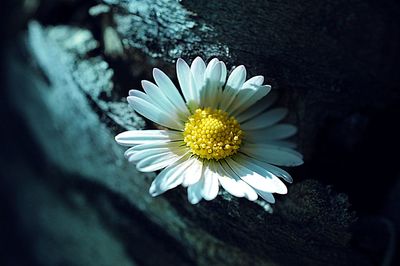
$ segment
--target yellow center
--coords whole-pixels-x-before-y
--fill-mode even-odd
[[[201,158],[218,160],[232,155],[236,153],[240,147],[242,139],[243,133],[237,121],[234,117],[229,117],[227,113],[221,110],[217,110],[209,108],[199,109],[195,109],[195,113],[189,117],[185,125],[185,128],[183,133],[184,137],[184,141],[191,150],[192,153],[197,155]]]

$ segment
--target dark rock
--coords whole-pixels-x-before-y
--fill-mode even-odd
[[[216,56],[232,65],[245,64],[251,74],[262,74],[273,87],[281,91],[282,101],[296,114],[290,119],[300,127],[298,141],[307,158],[312,155],[318,129],[323,126],[327,118],[334,116],[343,116],[349,112],[356,112],[365,106],[382,107],[383,102],[392,102],[400,99],[400,92],[395,89],[400,82],[398,71],[400,64],[398,49],[400,45],[399,33],[399,7],[395,1],[386,1],[380,5],[374,1],[345,0],[325,2],[313,0],[304,0],[295,4],[291,1],[222,1],[128,1],[102,0],[106,4],[112,6],[116,27],[126,48],[139,49],[154,57],[161,57],[165,60],[173,61],[180,57],[192,59],[199,54],[207,59]]]
[[[0,226],[8,229],[0,235],[4,240],[0,249],[6,265],[194,265],[363,265],[391,261],[385,241],[394,239],[379,219],[358,220],[354,209],[366,213],[369,205],[350,207],[348,196],[333,191],[344,191],[357,203],[375,200],[374,211],[382,207],[376,199],[385,194],[394,182],[398,171],[395,167],[387,167],[373,199],[370,194],[376,183],[349,182],[352,178],[369,182],[368,169],[357,172],[365,163],[371,142],[378,155],[385,152],[376,139],[385,135],[378,129],[387,128],[397,115],[387,116],[391,110],[387,105],[395,106],[400,97],[397,87],[400,81],[396,72],[399,67],[399,6],[389,0],[379,5],[376,1],[348,1],[320,2],[312,0],[295,3],[287,1],[176,1],[133,1],[103,0],[103,11],[89,13],[90,4],[73,1],[73,7],[79,6],[79,12],[70,7],[61,19],[38,16],[40,20],[57,26],[44,26],[32,21],[23,40],[11,37],[4,56],[7,82],[1,98],[7,100],[0,108],[7,121],[2,123],[0,196],[6,215]],[[154,199],[148,195],[149,184],[156,174],[139,173],[123,159],[123,149],[114,142],[114,135],[126,129],[140,129],[151,126],[129,109],[123,98],[132,87],[138,87],[141,79],[148,79],[153,66],[163,66],[179,57],[192,60],[197,54],[207,58],[218,56],[230,65],[245,64],[251,74],[263,74],[282,96],[280,102],[292,110],[289,120],[299,126],[298,142],[306,157],[306,166],[294,171],[295,183],[289,186],[289,194],[278,198],[273,206],[260,201],[256,204],[224,194],[211,202],[203,202],[194,206],[188,203],[184,189],[176,189]],[[398,189],[393,189],[384,217],[395,228],[399,223],[395,214]],[[372,172],[374,178],[387,158],[395,166],[394,156],[366,160],[370,167],[376,159],[379,163]],[[65,4],[54,1],[51,5],[58,15]],[[174,67],[171,63],[165,71],[173,77]],[[25,17],[12,29],[21,30]],[[102,26],[98,26],[94,14],[102,17]],[[379,113],[388,118],[380,124]],[[38,10],[48,10],[44,1]],[[396,148],[399,142],[389,134]],[[367,188],[363,194],[357,190]]]

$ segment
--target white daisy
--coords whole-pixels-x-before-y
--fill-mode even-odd
[[[246,80],[246,69],[242,65],[235,68],[227,79],[227,70],[224,63],[215,58],[210,61],[207,66],[201,58],[197,57],[190,67],[183,59],[178,59],[176,65],[178,78],[183,97],[168,76],[159,69],[154,69],[153,76],[156,84],[145,80],[141,82],[145,93],[138,90],[131,90],[127,99],[133,110],[167,129],[161,130],[136,130],[123,132],[115,137],[118,143],[125,146],[133,146],[125,152],[126,159],[135,163],[138,170],[144,172],[150,172],[163,169],[154,180],[149,191],[152,196],[156,196],[180,185],[187,187],[189,201],[194,205],[202,199],[211,200],[217,196],[220,184],[227,192],[237,197],[245,197],[253,202],[260,196],[269,203],[275,203],[273,193],[286,194],[288,189],[279,178],[292,183],[292,177],[284,170],[276,166],[296,166],[303,163],[302,155],[293,149],[294,144],[284,140],[297,132],[296,126],[280,122],[287,114],[287,109],[283,108],[268,109],[274,101],[274,97],[264,97],[271,91],[271,86],[263,84],[264,76],[256,76]]]

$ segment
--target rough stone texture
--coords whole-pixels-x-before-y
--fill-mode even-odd
[[[390,265],[394,253],[396,236],[392,229],[398,226],[398,203],[398,185],[395,158],[388,157],[382,143],[395,149],[400,146],[389,123],[400,113],[395,104],[398,100],[398,43],[399,7],[389,0],[380,5],[372,1],[262,1],[184,1],[166,0],[150,1],[104,0],[101,13],[88,12],[90,7],[77,0],[69,2],[47,1],[39,2],[38,19],[57,26],[44,26],[32,21],[18,40],[11,34],[4,53],[7,83],[1,93],[2,104],[0,108],[5,119],[2,124],[0,197],[6,218],[1,220],[1,255],[6,265],[318,265]],[[114,142],[114,135],[122,130],[146,127],[145,121],[129,110],[123,97],[144,78],[149,79],[150,68],[156,65],[173,76],[173,65],[168,63],[181,56],[188,60],[196,55],[223,58],[229,65],[246,64],[250,73],[266,75],[269,82],[281,92],[281,104],[290,106],[293,115],[288,119],[299,125],[300,133],[297,139],[306,155],[306,167],[293,172],[296,181],[290,186],[288,195],[279,197],[273,206],[257,204],[223,195],[212,201],[193,206],[188,203],[184,189],[176,189],[154,199],[147,192],[154,174],[140,174],[123,159],[123,149]],[[338,189],[349,193],[351,202],[364,202],[355,209],[367,214],[370,207],[384,209],[371,218],[363,217],[357,222],[346,195],[333,192]],[[43,10],[60,11],[66,4],[71,20],[43,17]],[[387,188],[395,184],[389,198],[384,198]],[[369,181],[379,174],[380,184]],[[384,162],[394,162],[392,167],[382,167]],[[13,25],[22,25],[27,16]],[[377,203],[387,201],[386,209]],[[122,56],[119,45],[112,42],[123,43]],[[70,25],[58,25],[64,20]],[[22,27],[10,27],[18,32]]]
[[[245,64],[251,74],[263,74],[270,83],[282,92],[283,100],[297,116],[291,118],[300,126],[299,138],[300,146],[307,156],[312,154],[318,130],[329,116],[341,116],[346,113],[361,109],[365,106],[382,107],[382,103],[400,98],[399,90],[394,90],[393,84],[398,84],[400,80],[397,70],[400,68],[398,48],[400,43],[399,34],[399,9],[397,4],[391,1],[385,1],[380,5],[374,1],[347,0],[329,1],[306,0],[294,2],[290,1],[211,1],[204,0],[188,1],[161,0],[157,1],[125,1],[103,0],[103,2],[112,6],[116,27],[126,48],[138,48],[153,56],[161,57],[165,60],[173,61],[180,57],[193,60],[194,55],[201,55],[207,58],[218,56],[232,65]],[[330,110],[325,113],[318,110]]]
[[[23,231],[30,232],[26,236],[35,247],[32,251],[36,263],[50,265],[57,262],[75,265],[131,265],[136,263],[140,265],[169,264],[178,265],[227,263],[235,265],[255,263],[266,266],[267,261],[248,255],[234,246],[225,244],[184,218],[179,216],[169,202],[161,197],[157,199],[150,198],[147,191],[153,174],[145,175],[137,173],[132,165],[128,165],[123,158],[123,149],[114,142],[114,133],[107,128],[93,109],[87,96],[70,70],[74,67],[69,60],[72,56],[51,36],[58,30],[65,31],[65,27],[44,29],[38,23],[32,23],[29,28],[29,44],[32,54],[32,58],[42,72],[37,73],[33,67],[22,64],[24,59],[17,54],[10,55],[9,87],[21,89],[24,93],[24,98],[19,97],[20,93],[14,90],[8,91],[10,99],[28,132],[32,132],[33,139],[24,140],[31,146],[26,147],[38,157],[36,162],[29,154],[5,158],[14,164],[5,164],[2,170],[6,185],[13,191],[9,200],[16,202],[16,219]],[[50,258],[42,256],[55,242],[61,244],[57,253],[49,253]],[[28,171],[32,171],[31,167],[38,167],[41,171],[32,173],[18,170],[18,165],[26,166]],[[29,207],[35,215],[30,215],[24,209]],[[34,220],[37,225],[33,225],[24,219]],[[100,256],[96,256],[93,252],[106,252]],[[103,260],[103,255],[111,256],[107,260]],[[108,251],[102,250],[102,246],[111,249]],[[78,29],[71,28],[70,34]],[[68,257],[74,255],[74,262]],[[16,184],[12,180],[19,180]],[[186,200],[182,204],[188,204]]]
[[[128,1],[98,0],[111,7],[111,14],[129,59],[137,48],[149,55],[168,61],[175,61],[179,56],[191,61],[198,54],[207,59],[216,56],[228,63],[228,68],[243,63],[250,74],[263,74],[267,80],[281,94],[280,103],[290,108],[291,114],[288,120],[300,127],[296,140],[306,160],[304,172],[336,186],[341,190],[349,194],[357,208],[378,210],[383,203],[383,196],[367,206],[363,202],[378,190],[388,192],[397,172],[390,167],[396,163],[385,147],[400,148],[397,138],[400,132],[390,125],[400,113],[399,107],[400,61],[400,6],[396,0],[376,1],[345,0],[327,1],[308,0],[296,1],[245,1],[178,1],[170,0],[148,1]],[[377,175],[383,180],[378,185],[371,181],[364,185],[362,191],[358,191],[358,184]],[[374,144],[375,139],[382,139],[384,143]],[[330,170],[321,176],[320,171]],[[388,166],[382,170],[381,164]],[[364,165],[372,165],[368,170]]]
[[[151,255],[142,250],[141,245],[154,246],[158,242],[160,253],[165,247],[174,246],[168,251],[181,255],[170,259],[175,264],[186,264],[194,261],[201,265],[219,263],[235,265],[252,264],[264,265],[273,264],[310,263],[328,265],[331,259],[339,259],[346,264],[360,259],[349,255],[353,253],[345,249],[349,239],[347,228],[353,219],[340,195],[331,195],[327,189],[315,182],[307,181],[292,186],[288,197],[280,199],[272,216],[259,206],[245,200],[232,199],[228,201],[221,199],[209,203],[204,202],[196,206],[189,205],[183,189],[167,193],[165,198],[152,199],[147,192],[153,174],[145,175],[137,173],[133,167],[125,162],[122,149],[113,142],[114,133],[108,129],[90,104],[99,94],[82,87],[84,78],[100,82],[99,87],[107,91],[112,85],[104,74],[103,79],[91,78],[92,72],[101,75],[102,71],[108,72],[107,67],[97,67],[106,64],[98,57],[77,62],[80,49],[71,49],[62,44],[68,43],[72,36],[87,36],[87,31],[63,26],[45,29],[36,23],[31,23],[29,29],[29,43],[33,58],[46,79],[41,79],[25,66],[13,63],[10,71],[11,78],[20,77],[25,79],[11,79],[12,87],[23,87],[24,97],[19,97],[19,93],[11,91],[11,99],[31,130],[41,152],[52,170],[38,175],[28,173],[27,181],[34,184],[16,188],[17,211],[22,212],[25,202],[31,202],[35,216],[29,215],[36,223],[41,236],[40,241],[29,223],[22,221],[25,230],[32,234],[33,243],[39,242],[33,253],[40,257],[39,262],[52,264],[61,261],[70,264],[69,254],[79,252],[77,265],[94,264],[103,260],[101,256],[87,260],[88,254],[109,245],[111,254],[110,261],[114,260],[123,264],[135,263],[151,265],[155,263]],[[152,221],[156,231],[163,231],[164,240],[138,234],[137,227],[143,227],[146,220]],[[65,248],[44,261],[42,254],[53,241],[64,243]],[[95,238],[96,246],[88,246],[87,240],[79,243],[79,238]],[[126,233],[133,238],[119,235],[120,229],[133,227]],[[77,46],[87,46],[86,38],[81,38]],[[40,188],[40,182],[50,182],[49,187]],[[86,71],[79,71],[80,64],[86,64]],[[325,243],[316,251],[314,243]],[[137,255],[142,254],[149,256],[138,261]],[[60,198],[56,197],[58,189],[63,192]],[[90,230],[85,228],[87,222],[91,223]],[[102,228],[110,222],[111,229]],[[70,246],[85,245],[84,249]],[[137,213],[131,217],[126,211]],[[143,216],[141,223],[135,216]],[[47,219],[55,220],[48,226]],[[160,254],[160,261],[165,260],[164,255]],[[312,226],[303,228],[304,222]],[[70,38],[60,39],[61,34]],[[104,109],[99,109],[99,113],[106,113]],[[125,203],[118,203],[122,199]]]

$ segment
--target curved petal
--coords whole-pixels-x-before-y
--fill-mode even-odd
[[[241,155],[244,156],[245,156],[247,160],[249,160],[264,168],[276,176],[283,178],[286,182],[291,183],[293,182],[293,179],[289,173],[282,169],[276,166],[258,160],[248,156],[244,154]]]
[[[289,141],[281,140],[267,140],[264,142],[263,143],[276,146],[284,147],[288,148],[295,149],[297,148],[297,144],[293,142]]]
[[[141,98],[133,96],[128,96],[128,100],[129,104],[133,107],[135,111],[147,118],[160,125],[164,126],[168,128],[179,130],[183,130],[184,127],[182,122],[178,121],[178,119],[172,115],[168,114],[169,113],[164,112],[144,98]]]
[[[201,94],[202,96],[200,105],[204,107],[207,107],[216,108],[218,104],[220,94],[221,86],[220,88],[221,70],[221,65],[218,61],[217,59],[213,59],[209,64],[206,69],[205,76],[205,82],[204,80],[205,85]]]
[[[191,164],[185,172],[184,177],[184,179],[181,185],[186,187],[192,185],[196,183],[200,180],[202,173],[202,169],[203,165],[202,161],[194,157],[193,156],[190,160],[193,162]]]
[[[178,80],[183,94],[186,101],[187,105],[191,105],[194,103],[198,106],[200,102],[197,89],[194,85],[195,84],[193,76],[189,66],[188,65],[183,59],[179,58],[177,61],[176,68]]]
[[[146,94],[141,91],[137,90],[131,90],[129,91],[129,95],[127,98],[129,104],[130,102],[129,98],[131,98],[130,96],[139,97],[137,98],[142,98],[142,99],[151,103],[152,101],[152,99]]]
[[[272,164],[283,166],[297,166],[303,164],[302,155],[294,150],[289,148],[270,145],[268,144],[257,144],[245,143],[241,148],[241,152],[245,154],[258,160]]]
[[[221,69],[220,84],[221,88],[225,85],[226,81],[227,74],[227,70],[226,66],[224,62],[220,61]]]
[[[241,66],[236,67],[229,76],[226,86],[227,86],[227,88],[231,89],[237,92],[238,91],[240,90],[244,83],[246,78],[246,69],[243,65],[239,65]]]
[[[212,71],[214,68],[219,62],[220,61],[216,58],[213,58],[207,65],[206,69],[205,70],[204,77],[204,81],[208,81],[206,80],[209,79],[212,74]],[[218,80],[219,82],[220,75],[218,75]]]
[[[258,190],[256,190],[257,194],[259,195],[266,201],[273,204],[274,202],[275,204],[275,199],[272,193],[267,192]]]
[[[270,107],[278,99],[277,94],[275,91],[271,91],[266,96],[255,102],[254,102],[250,105],[251,107],[246,110],[240,111],[239,110],[233,113],[239,123],[242,123],[252,118],[261,113]]]
[[[255,117],[242,124],[241,125],[241,129],[246,130],[254,130],[268,127],[277,123],[286,117],[288,110],[285,108],[277,108],[270,110],[265,113]]]
[[[262,85],[264,81],[264,77],[261,75],[257,75],[259,76],[255,76],[249,79],[243,84],[242,89],[254,86],[260,86]]]
[[[152,183],[150,187],[149,192],[153,197],[161,194],[168,190],[174,188],[182,183],[183,179],[183,174],[189,165],[189,161],[187,160],[190,155],[188,154],[177,161],[160,172]]]
[[[240,178],[254,188],[254,189],[272,193],[284,193],[283,186],[286,190],[286,186],[275,176],[260,167],[257,167],[256,165],[244,160],[239,162],[231,158],[226,159],[226,161],[233,170],[237,173]],[[278,181],[282,183],[282,185],[278,184]]]
[[[255,76],[249,79],[245,82],[244,82],[242,86],[239,90],[240,90],[239,92],[240,94],[240,91],[247,91],[251,90],[252,91],[256,91],[258,87],[262,86],[262,85],[264,81],[264,77],[260,75],[259,76]],[[237,98],[236,100],[243,100],[238,97]],[[237,105],[237,102],[235,102],[235,105]]]
[[[190,114],[188,109],[184,102],[182,97],[179,93],[179,92],[173,83],[170,79],[165,73],[160,70],[154,67],[153,72],[153,76],[156,83],[162,92],[174,105],[181,112],[187,115],[189,115]]]
[[[204,85],[204,75],[206,68],[206,66],[204,62],[200,57],[196,57],[192,63],[191,68],[191,72],[193,76],[194,81],[194,85],[193,83],[191,88],[196,89],[198,95],[200,95],[200,91],[201,91]]]
[[[212,166],[211,161],[207,163],[204,163],[203,180],[204,178],[202,191],[202,196],[206,201],[212,200],[218,195],[219,187],[218,178],[218,174],[214,171]]]
[[[159,141],[155,141],[151,142],[142,144],[136,145],[127,150],[125,153],[127,155],[128,151],[130,151],[132,153],[145,150],[159,148],[178,148],[176,147],[186,148],[184,142],[182,141],[165,142]]]
[[[276,176],[271,172],[264,168],[259,164],[256,163],[256,161],[250,160],[245,156],[241,155],[243,154],[238,154],[237,156],[233,157],[233,160],[237,162],[240,165],[258,174],[263,177],[264,177],[265,189],[258,188],[253,186],[255,189],[272,193],[286,194],[287,192],[287,188],[285,184]]]
[[[244,181],[240,179],[240,178],[234,170],[227,164],[225,160],[221,160],[221,165],[228,175],[230,177],[234,179],[240,187],[244,194],[244,198],[245,196],[248,200],[253,201],[257,200],[258,196],[258,195],[255,190]]]
[[[272,141],[279,140],[291,137],[297,133],[297,127],[294,126],[290,124],[277,124],[263,129],[253,130],[247,130],[246,133],[246,139],[247,139],[253,142],[257,142]]]
[[[184,123],[186,119],[187,116],[180,112],[171,112],[171,110],[176,110],[176,108],[160,93],[158,92],[160,91],[158,87],[153,84],[157,89],[157,91],[151,91],[151,93],[150,94],[146,94],[140,91],[136,90],[131,90],[130,92],[130,96],[127,97],[128,103],[131,104],[133,100],[131,97],[133,96],[134,97],[141,98],[146,101],[152,104],[162,111],[164,113],[173,118],[177,120],[180,119],[182,123]],[[143,84],[145,84],[147,88],[149,84],[146,84],[146,81],[142,81],[142,85],[144,88]]]
[[[230,114],[236,116],[236,115],[241,113],[252,106],[253,105],[258,101],[264,97],[270,92],[271,88],[269,85],[264,85],[260,86],[256,86],[252,88],[248,88],[240,90],[236,97],[234,101],[231,105],[228,111]]]
[[[194,184],[189,186],[187,190],[188,198],[189,202],[192,204],[196,204],[201,201],[202,197],[202,190],[204,179],[205,178],[200,178],[200,180],[196,183]]]
[[[137,163],[136,166],[137,169],[142,172],[151,172],[159,170],[168,166],[180,159],[184,154],[180,154],[175,152],[168,151],[170,152],[160,153],[159,153],[149,157],[147,157]]]
[[[231,105],[240,89],[243,85],[245,81],[246,75],[246,70],[244,66],[240,65],[241,66],[236,67],[229,76],[226,84],[221,96],[222,102],[220,103],[221,109],[226,110],[227,110],[230,105]]]
[[[219,174],[218,178],[221,185],[227,192],[236,197],[244,197],[245,193],[243,187],[237,180],[232,177],[230,177],[228,173],[227,173],[219,162],[215,162],[214,165],[214,170]]]
[[[158,86],[151,82],[146,80],[142,80],[141,84],[148,97],[150,98],[149,102],[152,103],[160,109],[167,113],[171,113],[172,110],[175,110],[176,116],[177,117],[183,121],[185,121],[187,115],[186,115],[178,110],[170,100],[169,100]],[[134,91],[133,91],[129,93],[131,97],[136,95]]]
[[[126,131],[119,134],[115,137],[116,142],[121,145],[127,146],[131,146],[135,145],[156,142],[168,142],[172,141],[183,140],[182,132],[169,130],[133,130],[131,131]]]
[[[164,153],[168,152],[179,153],[187,151],[187,148],[183,146],[178,143],[178,144],[173,145],[163,145],[158,147],[148,148],[144,148],[143,150],[141,146],[148,146],[147,144],[134,146],[126,151],[124,155],[128,160],[130,162],[136,162],[157,154]],[[161,143],[164,144],[172,144],[170,143]]]
[[[246,109],[253,104],[266,95],[267,95],[271,88],[269,85],[261,86],[264,80],[264,76],[255,76],[246,81],[240,89],[234,100],[231,104],[226,111],[229,113],[233,114],[237,111],[241,112]]]

